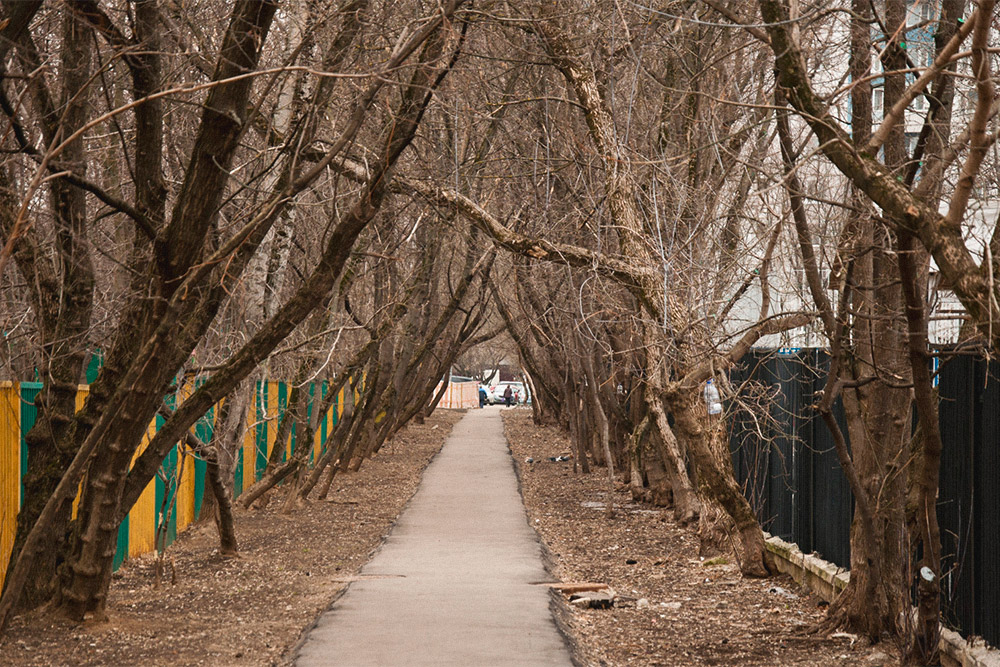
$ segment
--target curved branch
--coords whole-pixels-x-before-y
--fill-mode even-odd
[[[759,0],[760,8],[770,36],[779,78],[778,84],[786,88],[789,101],[814,132],[821,149],[828,159],[868,197],[886,212],[891,224],[916,236],[932,255],[946,280],[984,334],[991,335],[990,343],[996,348],[1000,347],[1000,313],[991,308],[991,299],[995,289],[981,273],[980,268],[965,244],[960,227],[953,224],[930,205],[919,199],[871,155],[859,151],[845,130],[831,116],[829,108],[812,89],[801,48],[786,24],[787,8],[782,0]]]

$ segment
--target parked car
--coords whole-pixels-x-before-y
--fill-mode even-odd
[[[488,399],[491,404],[503,404],[505,400],[504,396],[507,385],[511,387],[513,394],[513,402],[520,404],[524,404],[529,399],[525,385],[521,382],[499,382],[488,391]]]

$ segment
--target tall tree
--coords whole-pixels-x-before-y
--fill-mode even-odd
[[[452,2],[435,9],[418,28],[387,36],[394,45],[387,60],[373,65],[356,97],[337,111],[347,120],[311,165],[302,159],[303,151],[327,131],[321,123],[301,123],[277,145],[277,162],[269,168],[279,174],[262,193],[250,192],[232,167],[257,121],[260,108],[284,70],[269,48],[277,3],[242,0],[233,3],[227,25],[218,37],[217,63],[208,80],[169,88],[154,75],[155,90],[133,89],[134,102],[94,117],[92,124],[133,112],[137,117],[151,108],[148,102],[206,90],[186,158],[180,161],[177,191],[159,194],[163,218],[135,212],[143,227],[130,253],[134,292],[119,311],[118,330],[111,337],[105,363],[83,409],[72,421],[73,434],[57,445],[75,453],[37,517],[24,517],[32,525],[13,556],[0,609],[0,624],[5,624],[26,583],[42,575],[30,573],[56,518],[66,513],[81,479],[87,474],[57,593],[60,608],[74,618],[103,613],[120,514],[123,498],[133,498],[153,477],[162,459],[192,424],[250,373],[330,292],[357,239],[385,201],[394,165],[411,141],[436,88],[454,63],[458,42],[457,33],[444,29],[460,3]],[[179,407],[132,465],[142,436],[176,374],[205,335],[227,297],[275,221],[307,190],[329,174],[326,168],[349,144],[369,141],[374,154],[368,179],[346,197],[315,262],[301,283],[268,320]],[[128,56],[137,44],[95,3],[76,3],[77,15],[105,38],[110,49]],[[140,156],[160,163],[149,168],[159,174],[169,166],[155,137],[151,143],[134,144],[137,184]],[[300,98],[304,111],[328,109],[329,87],[314,86],[312,99]],[[385,114],[372,112],[376,101],[391,82],[398,82],[399,92]],[[90,126],[86,125],[50,148],[42,159],[55,160]],[[158,3],[150,1],[148,18],[158,30],[171,24]],[[251,204],[233,226],[221,224],[234,214],[233,197]],[[304,40],[282,57],[293,61],[311,54]],[[349,20],[365,3],[347,2],[337,16]],[[150,125],[163,128],[162,114]],[[132,137],[149,140],[154,131]],[[262,65],[278,65],[267,73]]]
[[[976,56],[975,42],[985,43],[987,28],[981,12],[992,13],[992,6],[982,6],[969,22],[962,23],[963,2],[943,2],[932,44],[925,45],[925,58],[911,44],[906,3],[894,0],[877,7],[855,2],[851,26],[850,75],[850,133],[835,120],[830,105],[840,104],[837,97],[821,103],[804,68],[809,57],[796,16],[784,2],[760,2],[778,69],[779,104],[785,96],[817,139],[820,150],[853,186],[852,212],[840,233],[837,261],[841,264],[840,303],[832,305],[821,282],[795,159],[803,152],[792,145],[789,122],[782,115],[778,123],[789,194],[810,290],[824,322],[833,357],[828,384],[819,406],[837,441],[839,455],[856,499],[852,541],[851,587],[832,605],[830,623],[850,626],[877,638],[887,632],[907,642],[909,660],[936,665],[939,621],[940,534],[937,528],[936,501],[941,442],[928,362],[927,257],[913,242],[918,238],[933,257],[992,345],[991,325],[976,300],[993,298],[982,281],[990,270],[976,265],[966,245],[960,223],[968,206],[967,186],[982,164],[975,134],[976,120],[990,113],[980,100],[966,132],[952,138],[953,57],[971,30],[973,36],[973,69],[982,77],[985,60]],[[972,143],[943,216],[936,211],[944,176],[966,140]],[[871,53],[881,53],[885,118],[873,129]],[[919,619],[915,636],[907,627],[912,571],[908,565],[918,542],[922,552],[917,582]],[[903,131],[913,114],[913,100],[927,96],[920,135],[907,147]],[[851,450],[831,414],[836,397],[843,398]],[[916,446],[910,447],[910,390],[912,386],[921,427]],[[906,483],[915,490],[917,512],[906,521]],[[918,526],[911,545],[907,527]]]

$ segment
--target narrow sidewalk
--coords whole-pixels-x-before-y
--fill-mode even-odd
[[[539,541],[527,522],[497,408],[470,411],[455,427],[442,450],[427,469],[419,489],[377,555],[361,570],[361,576],[318,622],[299,651],[295,664],[301,667],[333,665],[414,665],[457,666],[496,665],[541,666],[572,665],[569,652],[550,613],[548,588],[537,584],[550,578],[543,568]]]

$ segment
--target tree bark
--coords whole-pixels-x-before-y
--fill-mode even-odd
[[[215,499],[214,516],[220,539],[220,554],[224,556],[232,556],[238,554],[238,542],[236,534],[231,492],[222,475],[222,467],[219,460],[219,443],[207,444],[201,441],[195,434],[188,431],[185,437],[185,444],[194,451],[206,461],[206,481],[207,489]]]
[[[50,181],[51,207],[55,214],[56,236],[55,265],[43,257],[37,237],[31,232],[21,239],[14,251],[14,260],[32,288],[31,300],[42,345],[43,360],[40,369],[43,385],[36,397],[37,421],[25,437],[28,453],[27,470],[23,480],[24,502],[18,513],[16,532],[8,569],[12,569],[31,529],[76,453],[72,441],[78,386],[87,354],[86,339],[93,309],[95,277],[86,233],[88,224],[86,192],[74,186],[65,177]],[[73,66],[62,68],[61,91],[67,103],[60,116],[54,108],[41,76],[34,84],[38,92],[35,96],[43,111],[43,137],[50,144],[59,136],[69,136],[83,126],[89,115],[92,36],[85,23],[69,12],[63,18],[63,53]],[[45,544],[32,560],[28,583],[18,603],[19,609],[32,609],[51,597],[53,574],[64,555],[60,549],[70,521],[70,509],[64,506],[45,537]],[[61,168],[84,178],[87,172],[86,148],[82,137],[64,150]],[[6,176],[2,176],[4,214],[0,214],[0,231],[11,240],[15,223],[9,211],[17,211]]]
[[[658,441],[662,447],[661,453],[671,484],[674,501],[674,518],[683,526],[697,521],[701,513],[701,504],[688,474],[686,466],[675,435],[668,423],[667,417],[661,404],[658,392],[647,391],[646,400],[653,427],[657,431]]]
[[[941,575],[941,541],[937,513],[937,502],[942,446],[937,397],[934,391],[930,371],[926,303],[923,286],[927,279],[921,279],[915,245],[911,236],[905,235],[898,240],[900,274],[906,305],[909,356],[921,439],[921,446],[915,464],[916,485],[919,491],[916,515],[922,552],[916,586],[917,596],[917,617],[916,640],[910,651],[910,658],[922,665],[931,665],[939,663]]]
[[[593,360],[591,355],[583,348],[581,340],[581,360],[587,382],[588,395],[591,403],[591,409],[597,421],[597,432],[607,471],[608,480],[611,487],[609,491],[613,490],[615,475],[614,461],[610,449],[609,422],[600,400],[597,377],[593,367]]]
[[[629,461],[630,465],[629,486],[633,500],[637,501],[644,500],[646,496],[643,481],[642,465],[643,457],[643,443],[650,429],[650,420],[648,412],[633,431],[629,439]]]
[[[721,418],[708,415],[697,391],[680,389],[667,393],[667,401],[675,420],[676,428],[684,434],[684,440],[688,445],[688,453],[694,462],[702,492],[712,500],[720,505],[733,520],[739,537],[739,564],[743,576],[758,577],[770,576],[762,531],[752,509],[734,479],[730,460],[719,460],[723,450],[728,457],[728,447]],[[714,440],[720,444],[713,448],[710,443]]]

